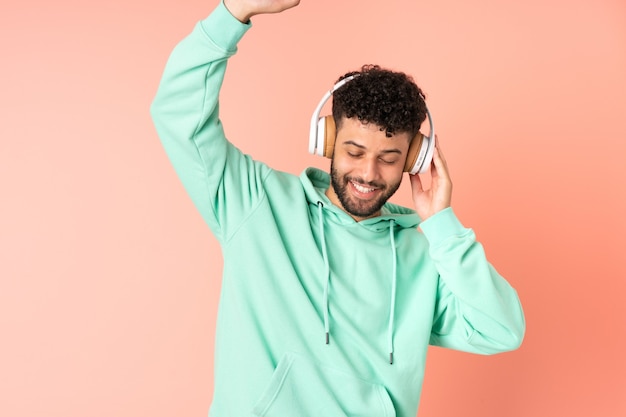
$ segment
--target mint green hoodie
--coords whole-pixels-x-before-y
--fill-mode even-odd
[[[228,58],[236,52],[236,45],[250,26],[239,23],[222,4],[173,50],[151,109],[157,131],[180,179],[223,250],[224,266],[216,335],[214,396],[210,411],[212,417],[266,416],[270,417],[415,416],[420,396],[428,344],[488,355],[518,348],[525,330],[523,313],[515,290],[490,265],[472,230],[463,227],[451,209],[443,210],[422,223],[414,211],[387,203],[379,217],[356,222],[324,195],[329,183],[329,174],[309,167],[299,177],[274,170],[242,153],[226,139],[218,115],[218,98]]]

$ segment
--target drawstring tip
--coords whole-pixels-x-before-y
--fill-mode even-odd
[[[393,352],[390,352],[389,354],[389,358],[390,364],[393,364]]]
[[[329,332],[326,332],[325,335],[325,342],[328,346],[329,342]]]

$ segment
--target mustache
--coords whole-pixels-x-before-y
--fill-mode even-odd
[[[355,183],[359,185],[368,187],[372,188],[376,188],[380,189],[385,188],[385,185],[374,181],[366,181],[361,178],[357,177],[346,176],[346,181],[354,182]]]

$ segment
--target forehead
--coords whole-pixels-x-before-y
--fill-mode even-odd
[[[354,146],[368,148],[397,148],[401,150],[408,147],[411,138],[409,132],[404,132],[393,134],[389,136],[386,131],[379,126],[373,123],[363,122],[355,118],[343,118],[337,131],[337,136],[336,140],[338,145]]]

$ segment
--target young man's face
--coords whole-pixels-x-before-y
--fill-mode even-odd
[[[395,192],[400,185],[404,166],[409,146],[410,137],[408,133],[402,133],[387,137],[385,130],[381,131],[379,126],[372,124],[365,124],[354,118],[349,119],[344,118],[338,131],[331,166],[331,186],[327,189],[326,194],[332,202],[340,207],[358,221],[373,217],[378,216],[383,205]]]

